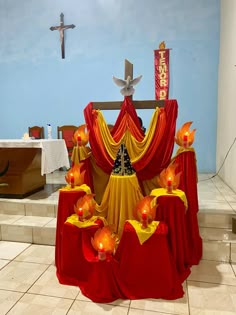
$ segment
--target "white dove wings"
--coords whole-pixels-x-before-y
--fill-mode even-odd
[[[140,75],[140,76],[133,79],[132,80],[130,76],[128,76],[126,80],[117,78],[113,76],[113,80],[117,86],[123,87],[122,88],[120,91],[123,96],[129,96],[134,94],[135,90],[133,87],[134,85],[138,84],[142,77],[142,75]]]

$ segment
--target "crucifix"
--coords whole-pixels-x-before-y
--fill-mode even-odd
[[[58,26],[54,26],[50,27],[50,29],[51,31],[58,30],[60,34],[61,49],[62,59],[65,59],[65,52],[64,35],[64,30],[71,29],[75,28],[75,25],[73,24],[68,25],[64,25],[64,15],[62,12],[60,15],[60,25]]]
[[[136,109],[154,109],[157,107],[164,107],[165,101],[163,100],[148,100],[136,101],[131,100],[133,104]],[[93,102],[93,107],[94,109],[107,110],[120,110],[123,101],[109,101],[107,102]],[[129,62],[129,61],[125,59],[125,71],[124,79],[126,80],[129,75],[131,79],[133,79],[133,64]]]

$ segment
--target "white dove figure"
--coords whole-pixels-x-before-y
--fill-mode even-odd
[[[135,90],[133,87],[134,85],[138,84],[142,77],[142,75],[140,75],[140,76],[134,79],[131,79],[131,78],[129,75],[126,80],[117,78],[113,76],[113,81],[119,86],[123,88],[120,91],[123,96],[129,96],[134,94]]]

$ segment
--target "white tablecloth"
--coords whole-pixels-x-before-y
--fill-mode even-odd
[[[69,160],[68,153],[64,139],[47,139],[33,140],[3,139],[5,140],[0,139],[0,148],[42,148],[41,163],[41,175],[48,174],[60,168],[60,167],[64,167],[69,168],[70,164]]]

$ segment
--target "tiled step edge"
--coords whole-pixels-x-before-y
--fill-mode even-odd
[[[51,245],[55,245],[56,226],[56,222],[55,219],[48,222],[50,223],[43,225],[45,226],[26,225],[20,224],[22,225],[12,224],[1,224],[0,227],[0,240],[9,241],[19,242],[23,242],[32,244]]]

